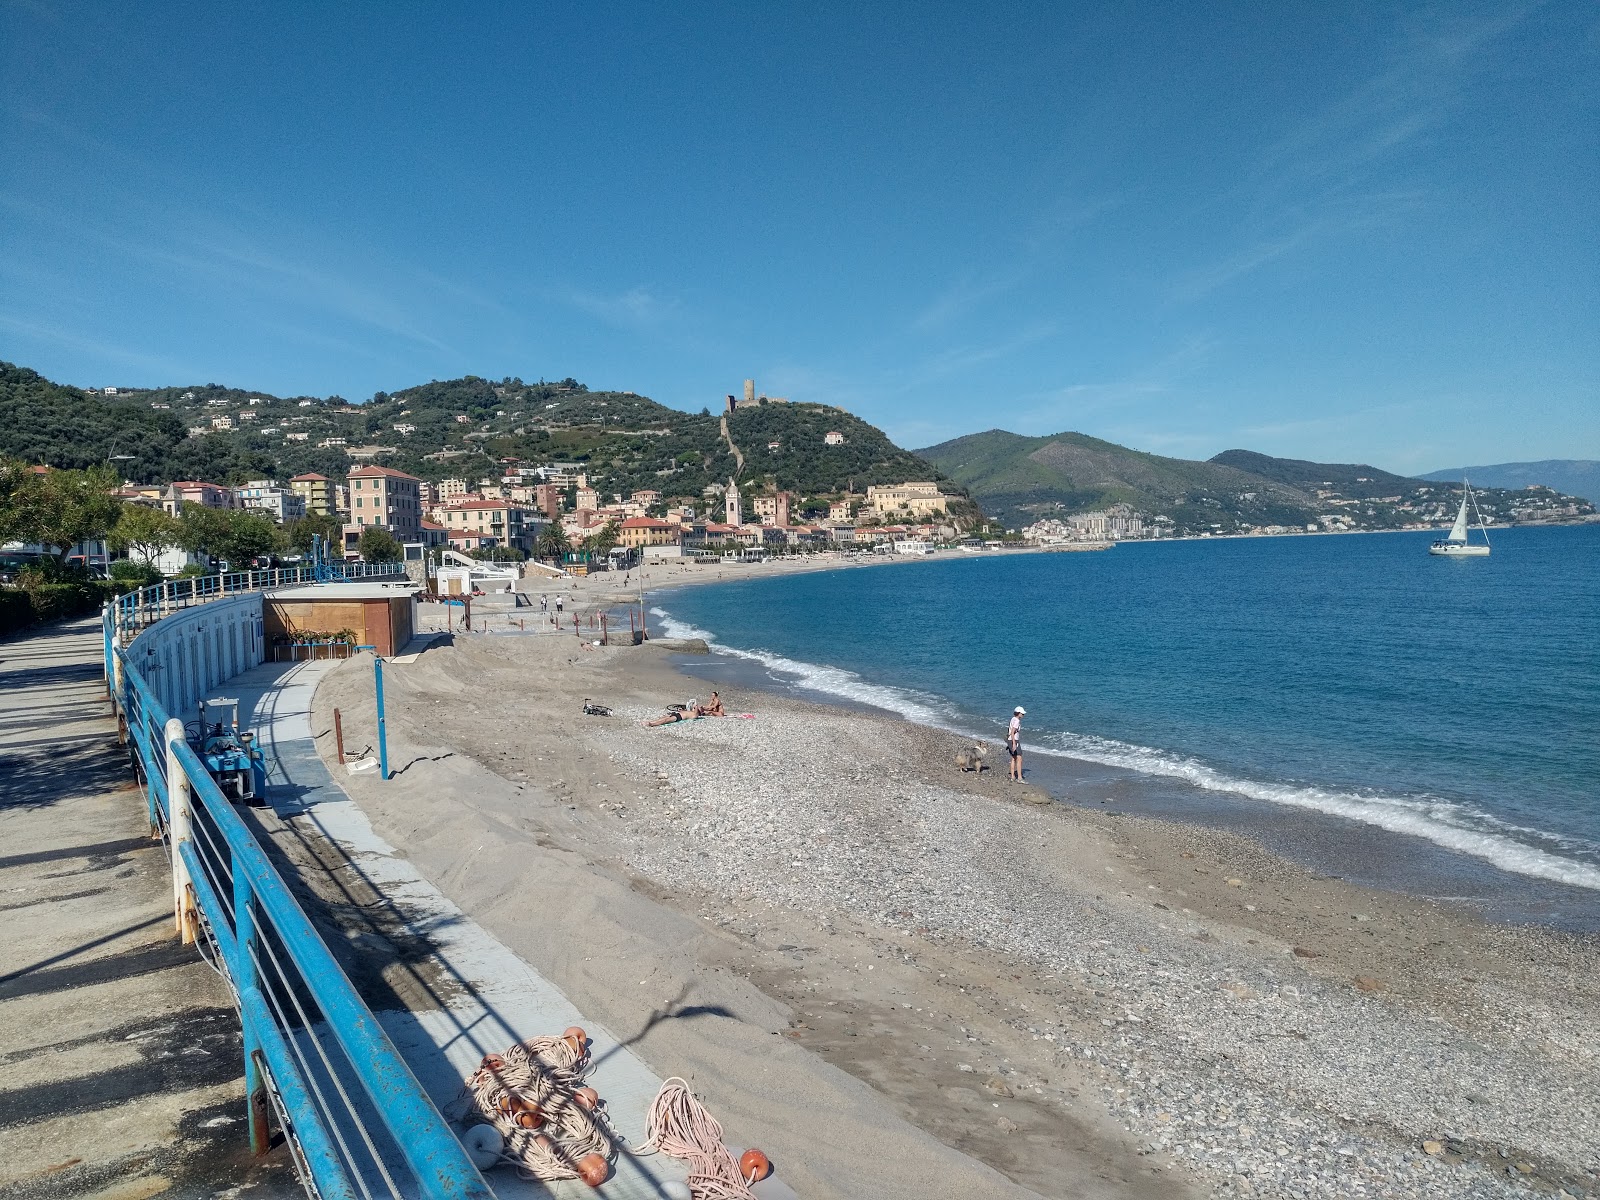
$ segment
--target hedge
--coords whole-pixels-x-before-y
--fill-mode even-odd
[[[98,611],[104,602],[129,589],[110,581],[75,581],[42,584],[26,590],[13,587],[0,587],[0,637],[15,632],[38,622],[74,617]]]

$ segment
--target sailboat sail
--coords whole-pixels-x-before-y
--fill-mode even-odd
[[[1468,520],[1467,511],[1468,500],[1464,493],[1459,511],[1452,528],[1446,540],[1452,542],[1459,542],[1463,543],[1467,541]]]

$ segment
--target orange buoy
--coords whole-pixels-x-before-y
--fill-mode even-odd
[[[573,1092],[573,1098],[578,1105],[591,1111],[597,1106],[599,1099],[597,1091],[590,1087],[582,1087]]]
[[[574,1168],[582,1182],[593,1188],[598,1188],[610,1175],[610,1165],[604,1157],[598,1154],[589,1154],[579,1159]]]
[[[562,1039],[568,1043],[576,1054],[581,1054],[587,1040],[587,1033],[580,1027],[574,1026],[568,1028],[563,1032]]]
[[[495,1101],[495,1106],[501,1114],[510,1115],[513,1110],[513,1098],[511,1094],[507,1092],[501,1092],[497,1097]]]
[[[488,1054],[482,1059],[481,1068],[493,1072],[497,1072],[503,1069],[504,1065],[504,1060],[500,1055],[494,1054]]]
[[[750,1148],[745,1151],[739,1161],[741,1176],[749,1182],[756,1182],[766,1177],[771,1172],[771,1164],[764,1152],[757,1148]]]
[[[504,1110],[521,1127],[531,1129],[537,1128],[544,1124],[545,1120],[541,1107],[538,1103],[515,1093],[508,1093],[505,1098]]]

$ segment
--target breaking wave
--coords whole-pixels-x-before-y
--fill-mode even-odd
[[[1420,837],[1447,849],[1479,858],[1507,872],[1600,891],[1600,845],[1505,822],[1471,805],[1429,796],[1397,796],[1295,783],[1273,783],[1232,776],[1193,757],[1101,737],[1056,730],[1024,745],[1030,752],[1094,762],[1147,775],[1178,779],[1206,790],[1339,817],[1397,833]],[[997,736],[974,729],[974,723],[945,698],[929,693],[874,683],[847,669],[795,660],[767,651],[735,648],[718,642],[714,634],[678,620],[659,607],[650,610],[665,637],[702,639],[713,653],[757,663],[787,685],[896,713],[909,720],[977,738]]]

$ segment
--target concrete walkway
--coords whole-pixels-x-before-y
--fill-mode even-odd
[[[355,984],[432,1098],[451,1117],[459,1116],[462,1083],[483,1057],[529,1037],[579,1025],[589,1033],[595,1067],[590,1081],[605,1099],[609,1118],[631,1147],[644,1143],[646,1111],[662,1082],[609,1031],[582,1016],[561,991],[488,933],[421,876],[401,852],[375,834],[365,814],[332,778],[318,755],[316,737],[332,738],[331,731],[311,729],[310,714],[316,684],[338,661],[264,665],[225,683],[216,695],[239,700],[241,723],[253,729],[268,758],[268,813],[255,814],[280,855],[328,921],[323,934],[341,957]],[[634,1157],[624,1151],[602,1194],[616,1200],[660,1200],[660,1181],[685,1178],[682,1163],[664,1156]],[[594,1194],[577,1180],[547,1186],[520,1180],[507,1168],[490,1171],[487,1178],[499,1197],[588,1196]],[[758,1186],[758,1194],[776,1200],[795,1194],[775,1176]],[[367,747],[347,737],[346,750],[357,754]]]
[[[163,846],[149,838],[144,800],[117,742],[103,683],[101,625],[97,618],[73,621],[0,642],[0,1023],[0,1200],[82,1196],[108,1200],[227,1196],[237,1200],[302,1196],[283,1146],[258,1161],[248,1153],[238,1020],[225,983],[174,933],[169,868]]]

